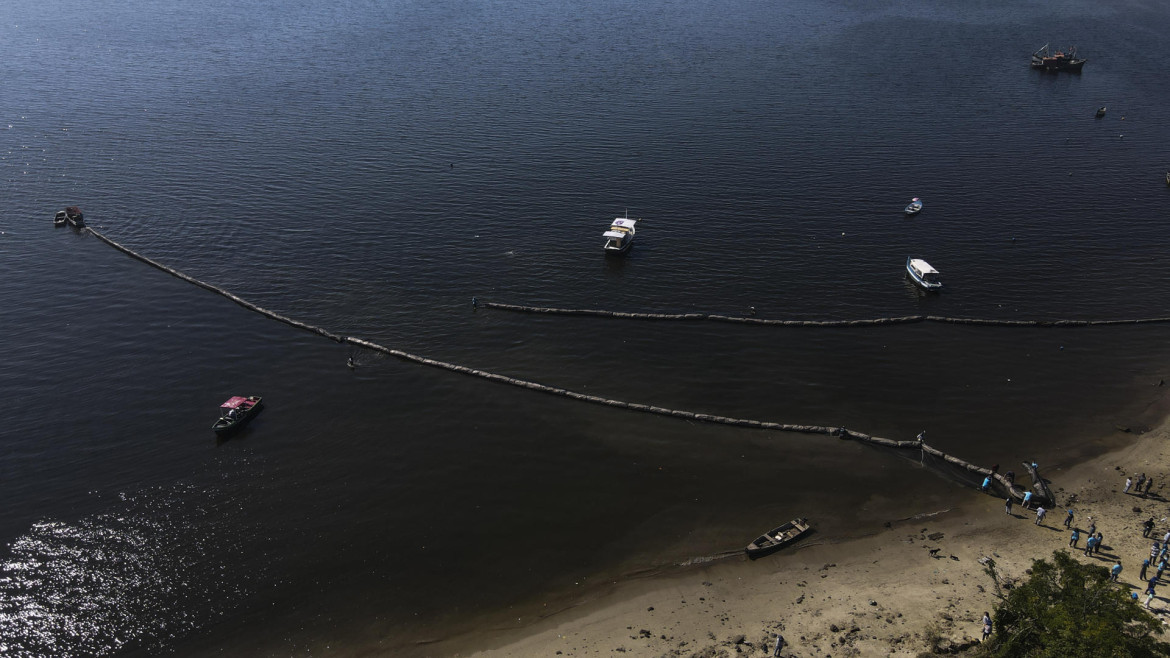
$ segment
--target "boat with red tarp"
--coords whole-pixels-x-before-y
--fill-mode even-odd
[[[226,436],[240,429],[249,422],[260,410],[262,398],[258,396],[233,396],[220,405],[221,414],[212,427],[216,434],[220,436]]]

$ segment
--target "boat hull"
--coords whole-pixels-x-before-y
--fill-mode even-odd
[[[55,223],[59,225],[63,220],[73,227],[80,228],[85,226],[83,214],[80,208],[76,206],[70,206],[57,213],[54,219]]]
[[[806,534],[810,529],[807,519],[799,518],[791,521],[769,531],[752,542],[745,549],[746,554],[753,560],[773,553],[791,544]]]
[[[928,280],[919,272],[914,268],[909,257],[906,264],[907,276],[920,288],[929,292],[938,292],[943,286],[942,282]]]
[[[224,437],[231,436],[245,427],[258,413],[262,406],[261,398],[256,397],[252,405],[242,410],[240,414],[235,418],[231,419],[224,417],[219,418],[213,424],[212,429],[218,437]]]
[[[1047,44],[1032,54],[1030,65],[1032,69],[1048,72],[1063,72],[1080,73],[1083,66],[1088,60],[1076,57],[1075,47],[1066,52],[1059,51],[1051,55]]]
[[[1033,62],[1031,68],[1045,72],[1060,72],[1081,73],[1086,60],[1076,60],[1066,63]]]

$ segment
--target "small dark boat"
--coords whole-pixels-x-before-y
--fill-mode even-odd
[[[220,405],[221,413],[220,418],[216,420],[212,428],[218,436],[227,436],[242,428],[257,414],[261,407],[262,398],[258,396],[243,397],[239,396],[233,396]]]
[[[909,205],[907,205],[904,211],[907,216],[912,216],[918,214],[923,208],[923,202],[918,197],[914,197]]]
[[[1097,118],[1103,118],[1105,115],[1107,110],[1106,106],[1102,106],[1096,111],[1095,116]]]
[[[799,538],[811,528],[806,519],[798,518],[771,530],[757,538],[747,546],[745,550],[750,559],[754,559],[774,552]]]
[[[1087,59],[1076,57],[1076,47],[1069,48],[1067,52],[1058,50],[1053,55],[1049,51],[1047,43],[1043,47],[1033,53],[1031,59],[1031,67],[1042,71],[1059,72],[1071,72],[1080,73]]]
[[[56,213],[54,217],[54,226],[64,226],[67,222],[67,215],[66,211],[62,210]]]
[[[65,209],[66,221],[72,226],[80,228],[85,226],[82,212],[80,208],[76,206],[70,206]]]

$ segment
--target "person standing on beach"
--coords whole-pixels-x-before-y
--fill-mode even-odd
[[[1103,536],[1101,532],[1098,532],[1095,537],[1094,547],[1093,554],[1099,554],[1100,549],[1103,541]]]
[[[1139,574],[1139,580],[1143,581],[1143,582],[1147,580],[1147,571],[1150,561],[1148,558],[1143,560],[1141,568]]]
[[[1110,581],[1117,582],[1120,574],[1123,568],[1119,559],[1111,569]]]
[[[1145,592],[1147,594],[1147,598],[1144,606],[1148,609],[1150,606],[1151,602],[1155,596],[1155,588],[1157,583],[1156,579],[1152,578],[1148,581],[1148,586]]]
[[[1152,580],[1155,582],[1160,582],[1162,575],[1165,570],[1167,566],[1167,560],[1162,560],[1159,564],[1155,575]]]
[[[1154,527],[1155,523],[1153,517],[1149,517],[1143,524],[1143,538],[1148,538]]]
[[[1072,508],[1068,508],[1066,517],[1064,521],[1064,526],[1067,528],[1071,527],[1071,523],[1073,522],[1074,516],[1074,511]]]
[[[1086,545],[1084,551],[1084,556],[1090,556],[1095,548],[1097,540],[1095,536],[1089,536],[1086,541]]]
[[[1137,478],[1135,490],[1140,491],[1146,480],[1146,475],[1143,473]]]
[[[1153,478],[1151,477],[1147,479],[1144,487],[1143,496],[1144,497],[1148,495],[1153,482]]]
[[[1035,525],[1042,525],[1043,520],[1047,512],[1047,511],[1043,506],[1039,506],[1036,511],[1036,516]]]
[[[985,611],[982,619],[983,627],[981,642],[986,641],[992,632],[992,621],[988,612]]]
[[[1012,498],[1010,496],[1005,499],[1005,511],[1009,516],[1011,513],[1013,502]]]
[[[1150,553],[1150,558],[1152,563],[1157,562],[1157,558],[1159,554],[1160,550],[1160,544],[1158,540],[1155,540],[1152,545]]]
[[[1088,529],[1088,533],[1090,536],[1094,534],[1096,530],[1096,525],[1091,516],[1089,518],[1090,524]]]
[[[771,654],[775,657],[779,657],[785,645],[785,640],[783,636],[778,633],[776,637],[776,642],[773,654]]]
[[[1069,547],[1077,548],[1077,544],[1079,540],[1080,536],[1078,529],[1074,528],[1072,531],[1069,543]]]
[[[1127,476],[1124,487],[1123,492],[1128,494],[1132,486],[1133,482],[1132,478],[1128,477]]]
[[[1033,494],[1031,491],[1025,493],[1022,503],[1022,507],[1025,509],[1030,509],[1030,504]]]
[[[980,487],[980,491],[986,492],[990,485],[991,481],[991,477],[987,475],[984,479]]]

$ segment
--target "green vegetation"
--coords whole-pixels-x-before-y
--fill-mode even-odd
[[[1000,601],[993,614],[994,633],[977,651],[977,655],[1009,658],[1020,657],[1127,657],[1170,656],[1170,644],[1154,638],[1162,633],[1161,623],[1132,599],[1128,588],[1109,581],[1109,571],[1104,567],[1080,563],[1064,551],[1054,552],[1052,562],[1040,559],[1034,561],[1028,580],[1009,589],[999,578],[993,561],[988,561],[985,570],[995,583],[995,592]]]

